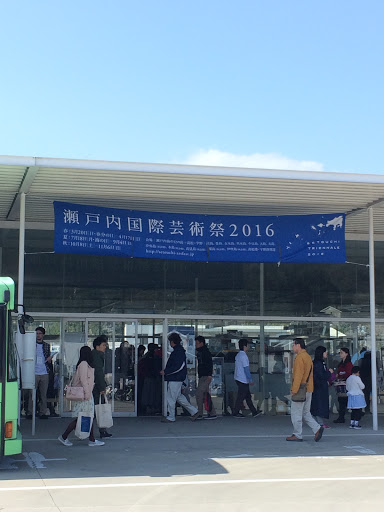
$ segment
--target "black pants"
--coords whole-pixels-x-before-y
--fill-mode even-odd
[[[236,401],[233,413],[234,415],[238,414],[243,405],[244,400],[245,400],[249,408],[253,414],[256,414],[256,409],[253,404],[249,387],[249,385],[236,380],[236,383],[238,387],[238,392]]]
[[[366,405],[365,411],[368,412],[370,411],[370,402],[371,396],[370,398],[371,392],[371,387],[368,386],[367,385],[363,391],[365,397]]]
[[[341,419],[345,419],[345,414],[347,409],[348,397],[338,397],[339,409],[339,418]]]
[[[352,409],[351,412],[351,420],[353,421],[357,421],[359,422],[362,416],[362,410],[361,408],[359,409]]]

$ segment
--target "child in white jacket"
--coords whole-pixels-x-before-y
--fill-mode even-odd
[[[346,388],[348,397],[348,401],[347,408],[351,410],[351,423],[349,428],[354,429],[361,429],[359,422],[362,416],[362,408],[367,406],[366,405],[365,399],[363,391],[362,391],[365,387],[360,377],[360,368],[357,366],[353,366],[350,377],[346,381]]]

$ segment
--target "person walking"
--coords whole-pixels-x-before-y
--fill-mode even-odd
[[[212,356],[206,344],[206,339],[202,336],[198,336],[195,338],[198,367],[198,384],[196,394],[196,398],[198,410],[198,415],[196,420],[205,419],[217,419],[216,413],[209,391],[213,370]],[[204,399],[207,393],[208,397],[207,397],[211,406],[207,416],[204,417],[203,413],[204,409]]]
[[[360,377],[360,370],[359,366],[352,366],[351,374],[346,381],[346,386],[348,397],[347,408],[351,410],[351,419],[349,428],[354,429],[360,429],[362,428],[359,422],[362,416],[362,408],[366,407],[366,402],[363,391],[365,386]]]
[[[333,370],[329,370],[326,365],[326,361],[328,354],[326,347],[322,346],[316,347],[313,363],[313,375],[314,387],[311,404],[311,413],[317,422],[325,428],[330,428],[325,421],[329,419],[329,386],[328,381],[331,377]]]
[[[333,421],[335,423],[345,423],[345,415],[347,408],[348,396],[346,390],[346,380],[351,374],[352,369],[353,365],[351,361],[350,351],[346,346],[340,349],[339,355],[341,359],[336,371],[336,379],[337,379],[334,383],[337,392],[339,408],[338,413],[338,418]]]
[[[159,372],[167,382],[167,402],[168,416],[162,418],[162,422],[172,423],[175,422],[175,414],[176,402],[186,409],[191,415],[191,419],[194,420],[198,417],[198,412],[197,408],[190,404],[190,403],[182,392],[182,385],[187,376],[186,355],[184,348],[181,345],[181,338],[178,332],[173,332],[167,337],[173,350],[170,355],[165,368]]]
[[[96,338],[93,342],[92,358],[95,375],[95,385],[93,389],[94,404],[99,404],[100,396],[105,395],[107,385],[105,380],[104,359],[104,354],[106,350],[107,346],[107,338],[104,334]],[[105,438],[112,437],[112,434],[108,432],[105,428],[99,428],[100,438]]]
[[[310,413],[313,389],[314,389],[313,380],[313,364],[311,358],[307,352],[304,340],[296,337],[293,341],[293,351],[296,355],[293,366],[293,372],[291,388],[291,420],[293,425],[294,431],[292,435],[286,438],[287,441],[293,441],[302,442],[302,428],[303,420],[312,430],[315,435],[314,439],[317,443],[322,438],[324,427],[317,423]],[[295,401],[295,395],[297,395],[301,386],[305,386],[304,401]]]
[[[248,340],[244,338],[239,340],[239,351],[235,358],[235,375],[234,375],[238,390],[236,401],[234,406],[233,415],[236,418],[246,418],[240,411],[243,406],[244,399],[251,411],[253,418],[261,414],[260,410],[256,409],[252,401],[250,390],[250,385],[253,385],[252,377],[250,372],[248,355],[246,353],[248,350]]]
[[[88,414],[93,418],[94,416],[94,402],[92,393],[94,386],[94,380],[95,374],[93,364],[92,352],[89,346],[83,346],[80,350],[80,356],[76,367],[76,371],[72,380],[72,387],[82,387],[84,391],[84,400],[73,402],[73,406],[72,415],[75,419],[70,422],[65,431],[58,439],[62,444],[69,447],[74,444],[68,440],[69,434],[76,428],[78,415],[80,412]],[[90,429],[88,446],[101,446],[106,443],[95,439],[93,429],[93,421]]]

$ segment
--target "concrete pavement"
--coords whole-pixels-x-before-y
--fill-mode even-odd
[[[348,424],[335,426],[327,431],[319,443],[314,442],[312,434],[307,428],[303,443],[287,443],[284,438],[292,433],[290,418],[284,416],[237,419],[226,417],[211,421],[192,422],[187,418],[178,418],[175,424],[163,424],[156,418],[118,418],[112,431],[114,435],[103,447],[88,447],[87,442],[74,439],[74,447],[64,447],[56,439],[70,419],[51,419],[37,422],[37,434],[34,439],[30,434],[30,422],[23,420],[24,454],[7,460],[0,472],[0,512],[42,511],[83,512],[122,511],[133,512],[178,510],[187,512],[198,509],[203,512],[213,509],[217,511],[263,510],[322,510],[326,507],[337,507],[342,498],[345,507],[365,506],[365,510],[381,505],[384,480],[384,431],[381,417],[379,433],[373,432],[369,424],[370,417],[363,418],[363,431],[348,430]]]

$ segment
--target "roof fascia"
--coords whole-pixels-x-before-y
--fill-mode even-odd
[[[256,178],[302,180],[307,181],[346,182],[357,183],[384,183],[384,175],[355,173],[338,173],[311,171],[281,170],[228,167],[200,166],[193,165],[141,163],[86,160],[32,157],[0,156],[0,165],[12,165],[30,167],[34,166],[41,167],[49,167],[67,169],[80,169],[113,171],[142,172],[177,174],[192,174]]]
[[[11,206],[9,210],[7,215],[7,219],[14,220],[18,218],[20,207],[20,197],[22,193],[28,193],[33,182],[39,169],[39,166],[31,166],[26,168],[25,172],[18,191],[14,198]]]

